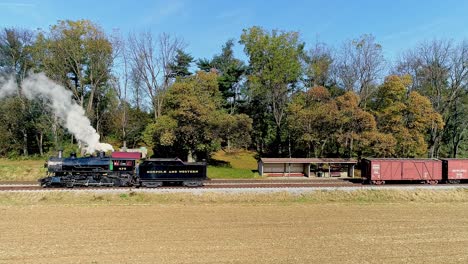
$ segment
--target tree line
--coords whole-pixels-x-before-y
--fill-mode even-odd
[[[459,157],[468,155],[467,139],[468,121],[468,41],[434,40],[423,42],[402,52],[400,56],[390,61],[383,56],[383,48],[372,35],[363,35],[335,46],[315,42],[310,48],[302,39],[300,32],[264,29],[256,26],[243,30],[238,41],[230,39],[210,58],[193,58],[187,50],[187,44],[182,39],[167,33],[156,35],[150,32],[135,32],[124,36],[118,31],[106,32],[97,24],[87,20],[63,20],[45,30],[30,30],[18,28],[3,28],[0,33],[0,76],[14,76],[19,85],[17,96],[0,99],[0,156],[11,157],[47,154],[61,148],[71,151],[76,149],[76,139],[64,129],[50,110],[47,102],[39,100],[28,101],[21,93],[21,81],[33,72],[44,72],[48,77],[71,91],[74,99],[84,110],[103,140],[116,146],[136,147],[148,146],[157,157],[209,158],[214,151],[244,148],[255,150],[259,156],[291,157]],[[234,56],[234,45],[241,45],[248,60],[244,61]]]

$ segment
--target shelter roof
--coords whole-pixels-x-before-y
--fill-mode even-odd
[[[265,164],[280,163],[299,163],[303,164],[308,163],[321,164],[319,163],[338,164],[356,164],[357,160],[356,159],[334,158],[261,158],[261,162]]]

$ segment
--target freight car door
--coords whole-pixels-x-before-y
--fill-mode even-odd
[[[434,163],[430,162],[427,162],[423,163],[421,175],[423,180],[433,180],[434,178]]]
[[[390,161],[389,164],[390,166],[389,171],[391,179],[397,181],[402,180],[402,163],[398,161]]]
[[[421,166],[420,175],[420,179],[423,180],[442,180],[442,163],[441,161],[431,160],[427,160],[429,161],[420,162]]]
[[[389,181],[392,180],[401,180],[402,178],[402,165],[400,161],[396,160],[381,160],[380,163],[380,172],[381,180]]]
[[[422,178],[423,170],[423,166],[424,166],[423,162],[410,160],[405,160],[401,163],[403,164],[402,179],[405,180],[419,180],[424,178]]]

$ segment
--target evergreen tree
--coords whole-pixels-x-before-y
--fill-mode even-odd
[[[247,68],[243,61],[234,57],[234,53],[233,49],[234,45],[234,40],[230,39],[223,45],[221,53],[214,56],[211,60],[203,59],[198,60],[197,65],[199,69],[207,72],[215,70],[218,75],[218,81],[219,89],[225,101],[225,106],[229,109],[231,113],[235,112],[241,102],[241,81],[247,69]]]
[[[194,61],[194,59],[192,56],[181,49],[178,49],[173,63],[169,64],[170,70],[170,74],[172,78],[183,77],[189,76],[192,74],[189,69],[191,65]]]

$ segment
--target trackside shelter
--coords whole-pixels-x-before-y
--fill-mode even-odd
[[[258,170],[260,175],[273,176],[304,176],[309,177],[313,176],[326,177],[354,177],[354,170],[357,160],[353,159],[331,158],[261,158],[258,164]]]

